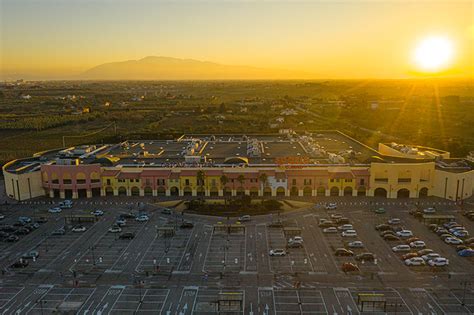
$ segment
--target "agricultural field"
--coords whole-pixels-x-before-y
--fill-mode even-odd
[[[73,81],[13,82],[0,85],[0,164],[12,159],[30,155],[35,152],[59,147],[73,145],[83,143],[113,142],[128,139],[173,138],[185,133],[274,133],[287,128],[299,131],[311,131],[337,129],[373,147],[380,141],[392,141],[430,146],[451,151],[454,156],[463,156],[474,149],[474,131],[471,127],[474,123],[474,90],[472,81],[390,80],[344,81],[243,81],[136,81],[90,82]]]

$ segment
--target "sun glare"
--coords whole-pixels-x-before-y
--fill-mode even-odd
[[[454,51],[453,43],[449,38],[438,36],[433,36],[422,39],[418,44],[414,52],[414,61],[417,66],[423,71],[428,72],[435,72],[439,71],[444,70],[448,68],[453,59]]]

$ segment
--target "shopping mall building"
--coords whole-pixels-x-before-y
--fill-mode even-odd
[[[288,133],[256,135],[185,135],[175,140],[131,140],[116,144],[84,145],[41,152],[31,157],[12,161],[4,165],[3,171],[7,196],[20,201],[42,196],[72,199],[99,196],[204,196],[210,197],[248,195],[255,196],[298,197],[337,196],[374,196],[390,198],[420,198],[428,196],[435,196],[451,200],[462,200],[472,196],[474,187],[474,176],[473,163],[469,159],[452,158],[449,152],[426,147],[391,143],[380,143],[377,151],[337,131],[327,131],[319,133],[303,134]]]

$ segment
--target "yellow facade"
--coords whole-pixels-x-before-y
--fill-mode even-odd
[[[435,170],[435,188],[433,194],[435,196],[451,200],[457,200],[464,199],[468,198],[473,195],[474,191],[474,171],[461,172],[457,173],[440,170]]]
[[[372,163],[370,170],[370,182],[368,194],[370,196],[380,196],[385,191],[387,198],[396,198],[408,192],[410,198],[416,198],[420,196],[421,191],[423,195],[427,191],[428,196],[433,195],[435,172],[435,162],[426,162],[424,163]]]

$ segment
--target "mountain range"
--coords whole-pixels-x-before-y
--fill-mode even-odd
[[[158,56],[150,56],[137,60],[132,60],[117,62],[105,63],[94,67],[80,74],[76,79],[93,80],[227,80],[268,79],[300,79],[309,78],[310,74],[303,72],[294,71],[252,67],[248,66],[226,65],[205,61]]]

